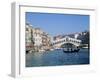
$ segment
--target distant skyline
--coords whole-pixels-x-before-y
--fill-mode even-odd
[[[32,28],[36,28],[36,27],[40,28],[44,31],[53,36],[64,34],[68,34],[72,33],[81,32],[87,30],[89,30],[89,15],[83,15],[69,14],[61,14],[47,13],[38,13],[30,12],[26,12],[26,24],[27,22],[29,23],[34,27]]]

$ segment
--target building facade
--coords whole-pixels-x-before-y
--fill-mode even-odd
[[[48,51],[46,50],[50,50],[52,46],[51,45],[51,39],[50,35],[45,32],[43,32],[42,37],[42,49]]]
[[[32,25],[31,25],[27,23],[26,25],[25,36],[26,49],[26,51],[29,51],[33,49],[34,45],[34,41],[32,39]]]
[[[35,51],[39,51],[41,49],[42,43],[42,32],[40,28],[33,28],[32,31],[33,31],[32,38],[34,42],[34,49]]]
[[[31,50],[37,52],[50,50],[51,48],[51,39],[50,35],[39,28],[35,28],[31,25],[30,24],[26,24],[26,50]]]

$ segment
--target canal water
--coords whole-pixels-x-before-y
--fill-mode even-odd
[[[90,58],[89,54],[90,56],[88,49],[81,49],[78,53],[74,52],[76,53],[65,53],[61,50],[47,51],[48,52],[38,53],[34,53],[26,54],[26,67],[32,67],[47,66],[53,66],[68,65],[78,65],[85,64],[89,64],[90,60],[89,62],[89,56]]]

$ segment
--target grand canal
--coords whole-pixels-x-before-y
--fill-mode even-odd
[[[85,64],[89,64],[90,60],[89,62],[89,56],[90,58],[89,54],[90,56],[89,51],[88,49],[82,49],[77,53],[65,53],[61,50],[47,51],[48,52],[38,53],[34,53],[26,54],[26,67],[31,67],[46,66],[53,66],[68,65],[78,65]]]

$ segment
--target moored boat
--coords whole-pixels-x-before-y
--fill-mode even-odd
[[[63,49],[63,52],[66,53],[70,53],[79,52],[80,49],[72,49],[74,50],[70,49]]]

